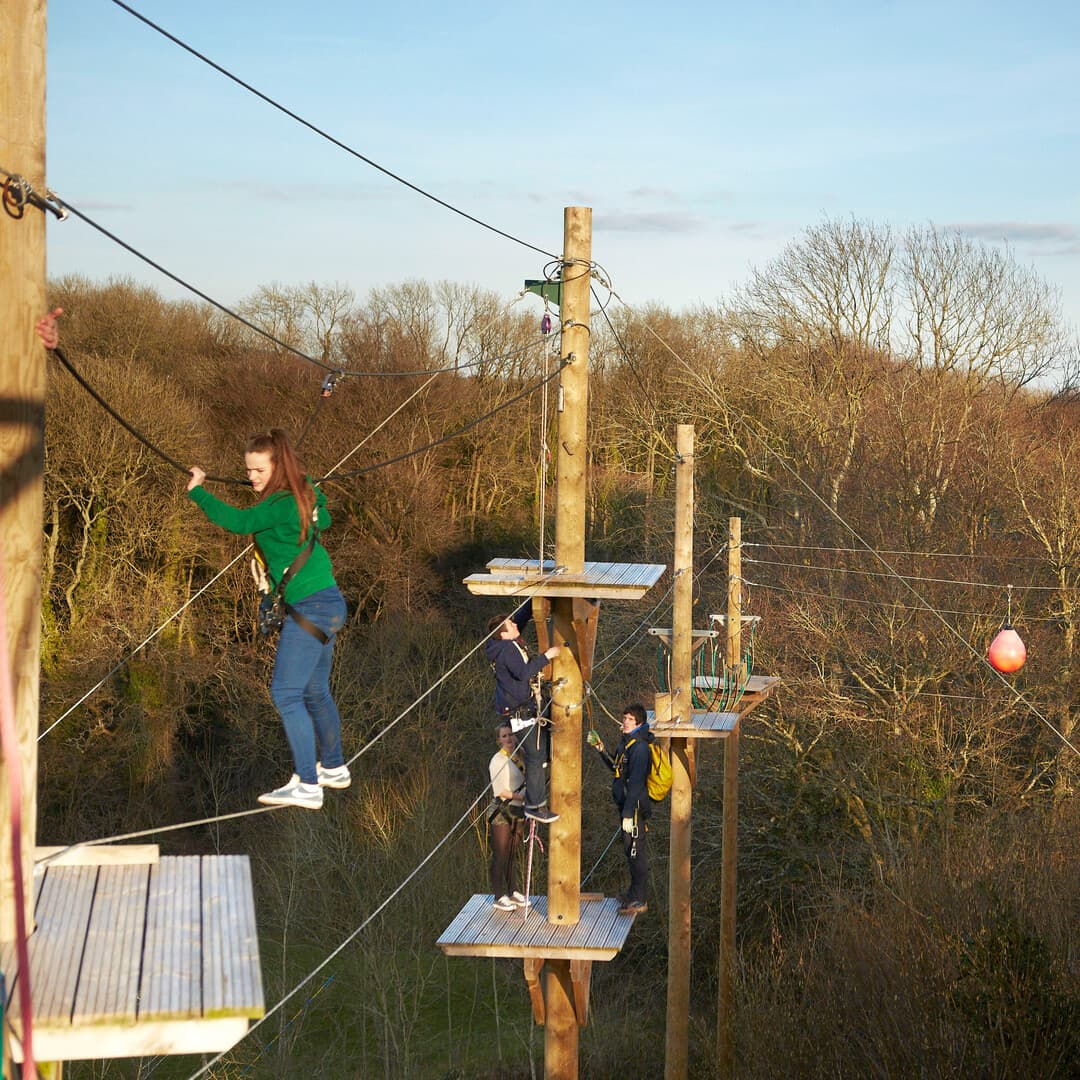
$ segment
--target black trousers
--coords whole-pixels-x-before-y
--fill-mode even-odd
[[[647,902],[648,865],[649,866],[645,823],[638,817],[636,825],[637,837],[622,830],[622,839],[630,876],[630,886],[627,896],[627,901]]]
[[[523,732],[524,740],[521,747],[523,751],[525,780],[525,806],[529,809],[535,809],[546,804],[548,796],[548,781],[551,752],[551,742],[550,729],[547,724],[539,725],[535,724]]]

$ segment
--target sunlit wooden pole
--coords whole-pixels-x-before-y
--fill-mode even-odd
[[[29,929],[33,926],[32,866],[36,831],[36,794],[40,629],[40,592],[45,352],[34,333],[34,322],[45,310],[45,212],[26,204],[20,217],[0,211],[0,504],[0,556],[3,560],[9,653],[0,661],[11,666],[22,791],[21,818],[24,896],[15,898],[10,852],[11,818],[6,768],[0,770],[0,940],[11,941],[16,937],[15,903],[23,903]],[[37,192],[45,191],[45,76],[46,0],[1,0],[0,15],[0,166],[26,178]]]
[[[687,1076],[691,953],[691,837],[692,781],[689,756],[690,739],[671,737],[672,778],[670,839],[668,972],[665,1071],[666,1080],[683,1080]],[[694,426],[678,424],[676,434],[676,466],[674,572],[675,576],[672,627],[672,720],[688,725],[692,718],[691,685],[693,574],[694,460]]]
[[[717,1051],[716,1058],[718,1075],[725,1080],[733,1079],[735,1062],[734,1043],[734,1006],[733,993],[736,938],[737,856],[739,727],[738,723],[724,742],[723,817],[721,880],[721,917],[718,984]],[[741,662],[741,518],[729,518],[729,540],[726,668],[734,678]]]
[[[561,374],[561,407],[558,429],[555,562],[575,574],[584,570],[585,531],[591,240],[592,209],[584,207],[565,208],[561,303],[563,359],[574,358]],[[582,730],[583,677],[573,650],[565,647],[553,663],[551,808],[561,816],[550,828],[548,884],[548,922],[563,925],[576,925],[580,917]],[[572,1080],[578,1076],[578,1030],[569,960],[548,960],[545,966],[545,1077],[549,1080]],[[556,644],[563,646],[573,639],[573,599],[556,597],[552,602]]]

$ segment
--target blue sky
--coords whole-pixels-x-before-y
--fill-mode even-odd
[[[989,242],[1009,241],[1014,255],[1059,288],[1066,318],[1080,326],[1080,7],[1064,3],[769,3],[592,3],[586,6],[434,3],[380,5],[338,0],[132,0],[133,7],[258,88],[384,166],[475,216],[550,252],[561,250],[562,207],[577,204],[594,208],[594,253],[627,303],[660,301],[676,308],[718,301],[804,229],[829,217],[854,216],[881,224],[957,226]],[[339,150],[227,80],[107,0],[49,0],[48,181],[59,194],[174,272],[229,304],[267,283],[344,282],[358,291],[413,278],[475,282],[508,298],[543,268],[545,258],[449,213]],[[130,275],[176,297],[181,290],[79,221],[49,224],[49,274]]]

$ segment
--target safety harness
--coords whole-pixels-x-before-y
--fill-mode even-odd
[[[271,589],[266,570],[268,563],[257,542],[253,540],[257,554],[258,566],[255,559],[252,567],[261,596],[259,610],[259,631],[265,636],[269,636],[281,630],[286,616],[290,617],[303,629],[325,645],[331,639],[324,631],[285,600],[285,591],[289,583],[304,565],[312,553],[319,536],[316,507],[313,511],[309,541],[285,570],[275,589]]]

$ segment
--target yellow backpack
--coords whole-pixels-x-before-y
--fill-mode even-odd
[[[655,802],[659,802],[666,798],[672,788],[672,770],[669,751],[654,741],[649,747],[651,758],[649,773],[647,779],[647,789],[650,799]]]

